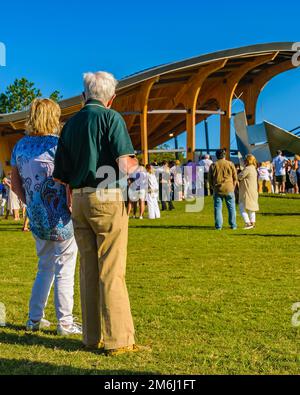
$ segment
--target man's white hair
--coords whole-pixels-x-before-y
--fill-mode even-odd
[[[84,88],[86,99],[97,99],[101,101],[105,104],[113,97],[115,93],[116,87],[118,83],[114,76],[108,72],[101,71],[93,73],[92,72],[84,73],[83,77],[84,81]]]

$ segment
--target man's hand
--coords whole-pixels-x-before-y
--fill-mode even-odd
[[[127,156],[123,156],[119,158],[118,157],[117,161],[120,171],[125,174],[129,175],[133,173],[138,169],[139,165],[138,161],[135,157]]]

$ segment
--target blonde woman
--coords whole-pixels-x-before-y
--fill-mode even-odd
[[[27,212],[30,222],[31,230],[36,242],[36,249],[39,260],[37,275],[33,287],[29,307],[29,319],[26,325],[27,331],[35,331],[50,326],[50,322],[44,319],[44,311],[53,282],[54,284],[55,304],[56,314],[58,322],[57,329],[58,334],[62,335],[81,334],[81,327],[74,322],[72,312],[73,308],[74,278],[77,253],[77,247],[73,233],[73,228],[70,212],[67,205],[66,187],[55,182],[52,176],[54,165],[54,158],[57,147],[60,130],[59,120],[61,112],[58,104],[48,99],[36,99],[32,102],[27,123],[27,135],[18,142],[14,148],[11,161],[12,169],[12,188],[27,207]]]
[[[258,198],[257,168],[256,158],[252,155],[247,155],[245,161],[245,169],[237,176],[240,182],[239,187],[239,205],[241,214],[245,222],[245,229],[254,229],[256,222],[256,212],[259,211]]]

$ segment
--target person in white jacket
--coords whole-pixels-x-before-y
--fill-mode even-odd
[[[160,218],[160,211],[158,203],[159,191],[159,187],[157,179],[154,171],[151,165],[147,164],[149,165],[146,165],[148,184],[148,192],[146,198],[148,209],[148,218],[151,219],[155,219]]]

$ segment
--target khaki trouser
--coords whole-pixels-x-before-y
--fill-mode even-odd
[[[103,341],[106,349],[113,349],[134,344],[134,329],[127,289],[125,281],[128,232],[128,215],[123,201],[104,201],[109,191],[102,190],[99,197],[94,193],[77,192],[73,194],[73,209],[72,215],[76,239],[80,254],[80,281],[83,331],[83,344],[88,345],[95,345]]]

